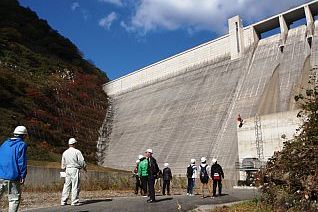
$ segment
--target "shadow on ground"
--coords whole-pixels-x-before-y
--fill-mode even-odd
[[[164,201],[173,200],[173,198],[171,197],[167,198],[163,198],[158,200],[156,200],[156,202],[160,202]]]
[[[113,200],[109,198],[107,199],[95,199],[82,201],[82,205],[93,204],[93,203],[104,202],[112,201]]]

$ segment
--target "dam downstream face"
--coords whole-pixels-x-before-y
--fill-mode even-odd
[[[217,158],[224,169],[228,185],[235,185],[238,179],[238,171],[236,165],[239,159],[238,152],[238,140],[237,136],[238,124],[236,120],[237,114],[241,115],[243,119],[253,117],[257,114],[264,115],[297,109],[293,99],[299,85],[303,83],[304,76],[308,74],[308,69],[312,67],[317,59],[317,39],[314,35],[311,49],[306,38],[306,25],[289,30],[283,52],[278,48],[282,39],[279,34],[260,40],[244,50],[244,54],[240,58],[232,59],[228,53],[183,69],[176,74],[166,76],[143,85],[110,96],[111,102],[111,131],[107,138],[107,146],[103,153],[102,165],[121,169],[132,170],[139,154],[143,154],[147,148],[152,148],[161,170],[165,162],[170,164],[173,174],[178,175],[185,175],[187,166],[192,158],[196,158],[198,164],[201,157],[207,157],[209,164],[213,158]],[[252,143],[256,138],[251,138]]]

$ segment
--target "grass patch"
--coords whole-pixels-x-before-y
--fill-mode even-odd
[[[254,199],[254,200],[245,201],[240,203],[227,206],[218,207],[210,211],[217,212],[269,212],[274,211],[272,207],[264,204],[259,201],[258,199]]]

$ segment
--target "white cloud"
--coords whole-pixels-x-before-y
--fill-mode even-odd
[[[278,13],[305,2],[306,0],[253,0],[141,0],[137,3],[135,3],[135,10],[132,17],[126,22],[121,22],[121,26],[125,28],[129,32],[137,32],[142,34],[159,29],[173,30],[184,29],[190,32],[203,30],[207,30],[222,34],[226,32],[227,28],[227,19],[236,15],[240,15],[243,21],[251,23]]]
[[[122,0],[101,0],[99,1],[104,2],[116,5],[117,6],[122,7],[123,5],[123,4]]]
[[[73,2],[71,6],[71,10],[74,11],[81,6],[79,4],[78,2]]]
[[[104,27],[104,28],[109,30],[112,24],[118,17],[116,13],[114,12],[112,12],[105,17],[99,20],[99,26]]]

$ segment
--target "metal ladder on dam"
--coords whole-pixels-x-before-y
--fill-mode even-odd
[[[97,157],[97,161],[99,165],[102,165],[104,161],[106,152],[108,148],[110,141],[110,136],[112,132],[112,127],[114,116],[113,102],[111,98],[109,96],[108,98],[108,105],[105,118],[101,127],[98,131],[99,135],[97,143],[97,151],[96,155]]]

